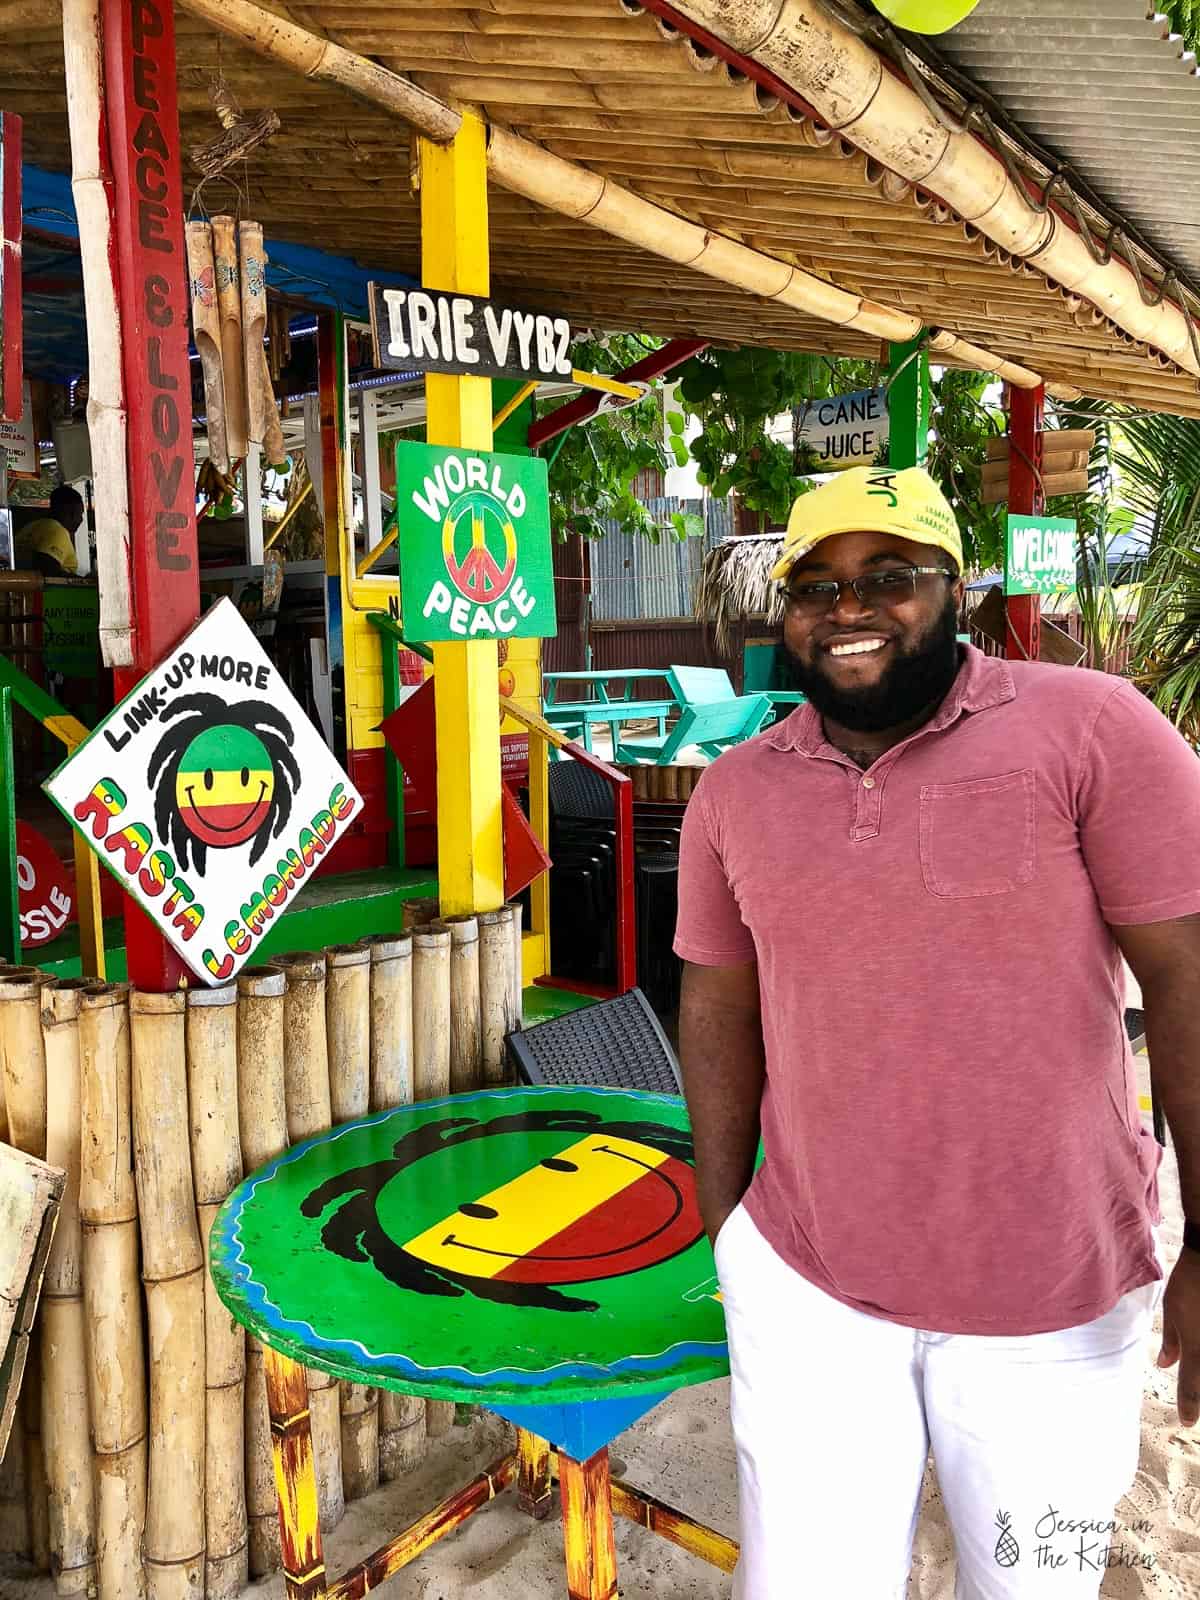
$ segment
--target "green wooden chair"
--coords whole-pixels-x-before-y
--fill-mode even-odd
[[[734,688],[727,672],[723,669],[676,665],[668,669],[666,676],[671,692],[682,708],[691,705],[704,705],[733,700],[735,696]]]
[[[690,746],[697,746],[711,759],[758,732],[771,714],[771,702],[765,694],[725,699],[707,704],[684,705],[679,720],[664,738],[642,738],[623,740],[616,747],[615,758],[618,763],[669,765],[675,761],[681,751]]]

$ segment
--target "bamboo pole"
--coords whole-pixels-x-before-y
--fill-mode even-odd
[[[347,50],[245,0],[182,0],[184,9],[207,20],[215,29],[237,39],[254,51],[282,60],[306,77],[335,84],[371,104],[379,105],[434,140],[445,143],[453,139],[462,121],[461,115],[422,89],[364,57]]]
[[[283,968],[270,964],[245,968],[237,977],[238,1117],[243,1169],[251,1174],[287,1148],[284,1059],[284,1002],[286,979]],[[246,1494],[249,1573],[256,1578],[278,1569],[281,1560],[270,1430],[265,1384],[263,1348],[257,1340],[247,1334],[245,1393]]]
[[[457,1094],[477,1089],[483,1086],[483,1067],[479,967],[479,931],[477,917],[468,914],[449,918],[430,926],[444,928],[450,933],[450,1041],[449,1092]]]
[[[237,987],[233,982],[214,989],[194,988],[187,993],[186,1044],[192,1165],[200,1237],[204,1255],[205,1381],[206,1450],[205,1454],[206,1600],[234,1600],[248,1580],[248,1534],[245,1487],[245,1333],[219,1300],[211,1275],[210,1234],[219,1206],[243,1176],[238,1120]]]
[[[0,1069],[4,1079],[9,1141],[13,1147],[39,1159],[45,1159],[46,1101],[45,1058],[40,1019],[40,994],[45,978],[41,973],[30,976],[18,975],[0,979]]]
[[[87,417],[96,508],[96,549],[100,615],[99,632],[103,661],[109,668],[132,665],[132,611],[128,551],[130,535],[126,462],[127,417],[123,383],[121,328],[114,273],[112,189],[105,144],[98,0],[62,0],[64,60],[72,171],[71,187],[76,213],[85,296],[88,355]]]
[[[410,932],[439,918],[439,901],[435,898],[418,898],[405,901],[403,906],[402,921],[403,931]]]
[[[414,1101],[442,1098],[451,1091],[451,932],[449,927],[435,921],[413,929],[413,1059]],[[426,1431],[429,1437],[441,1436],[453,1425],[455,1407],[453,1402],[426,1401]]]
[[[80,1005],[81,1116],[82,1132],[79,1198],[89,1386],[96,1485],[98,1600],[140,1600],[146,1591],[141,1549],[145,1520],[147,1465],[147,1376],[144,1345],[131,1111],[131,1077],[128,991],[124,985],[96,983],[84,990]]]
[[[414,1100],[420,1101],[439,1098],[449,1093],[451,1084],[451,989],[450,985],[451,935],[449,928],[439,923],[430,923],[413,931],[413,968]]]
[[[51,1565],[59,1595],[86,1594],[96,1586],[96,1521],[89,1420],[79,1202],[81,1131],[81,1098],[79,1027],[80,993],[86,979],[47,984],[42,991],[42,1024],[46,1078],[46,1160],[66,1173],[57,1226],[46,1265],[41,1302],[43,1341],[42,1427],[49,1494]]]
[[[523,917],[524,911],[522,903],[518,899],[506,903],[512,914],[514,950],[513,969],[513,993],[510,1017],[511,1031],[520,1029],[523,1021],[523,998],[524,986],[523,977],[524,965],[523,961],[524,939]]]
[[[485,1086],[494,1087],[504,1083],[508,1077],[504,1039],[514,1026],[512,1017],[514,985],[513,972],[514,947],[511,910],[507,907],[480,914],[480,977],[484,1080]]]
[[[211,219],[213,256],[215,265],[222,377],[225,402],[224,426],[230,460],[242,460],[247,454],[248,430],[246,380],[242,328],[242,305],[236,223],[232,216],[218,215]]]
[[[134,1150],[149,1340],[150,1400],[149,1466],[144,1552],[149,1600],[203,1600],[205,1562],[205,1325],[203,1253],[197,1223],[189,1138],[184,991],[159,994],[133,989],[129,999]]]
[[[16,974],[0,979],[0,1076],[4,1080],[9,1144],[41,1160],[45,1157],[46,1104],[45,1057],[40,1022],[40,994],[45,975],[38,973]],[[31,1335],[21,1403],[25,1446],[24,1472],[28,1504],[30,1545],[34,1566],[40,1571],[50,1571],[49,1506],[41,1417],[40,1321]]]
[[[193,338],[202,368],[209,456],[220,474],[228,474],[230,466],[225,420],[225,391],[222,367],[223,359],[219,313],[216,294],[216,272],[211,224],[206,220],[187,221],[185,232],[191,292],[191,311]]]
[[[376,937],[370,941],[371,963],[370,1109],[374,1112],[411,1103],[413,1095],[412,1068],[413,1044],[412,1017],[412,935]]]
[[[370,1092],[370,948],[360,944],[334,946],[325,951],[328,967],[326,994],[330,1103],[333,1125],[360,1118],[368,1113]]]
[[[371,1015],[371,951],[365,944],[332,946],[326,953],[328,964],[326,997],[329,1067],[329,1091],[333,1124],[359,1119],[368,1113],[370,1098]],[[341,1466],[343,1490],[346,1500],[358,1499],[379,1485],[378,1390],[373,1387],[343,1382],[339,1386],[341,1405]]]
[[[284,1076],[287,1131],[290,1143],[310,1138],[328,1129],[332,1123],[326,1017],[326,963],[324,955],[316,952],[290,952],[275,959],[275,964],[284,967],[287,987],[284,1008]]]
[[[371,1063],[370,1110],[381,1111],[411,1103],[413,1096],[412,942],[410,933],[371,939]],[[381,1390],[379,1397],[379,1468],[382,1481],[392,1481],[417,1465],[426,1452],[426,1404],[423,1398]]]
[[[795,0],[782,8],[776,0],[748,0],[732,9],[721,0],[679,0],[683,15],[738,49],[750,49],[756,62],[798,89],[829,124],[896,173],[921,185],[1008,253],[1030,259],[1047,278],[1088,299],[1130,336],[1157,346],[1192,374],[1200,374],[1188,327],[1189,317],[1169,299],[1147,306],[1131,270],[1106,248],[1096,260],[1079,232],[1061,222],[1051,209],[1036,211],[1023,184],[1014,182],[1000,158],[973,130],[952,132],[870,45],[812,0]]]
[[[327,972],[325,955],[315,952],[288,952],[273,962],[285,972],[286,988],[283,1011],[283,1070],[287,1136],[290,1142],[306,1139],[328,1130],[332,1123],[327,1024]],[[344,1511],[340,1396],[337,1380],[315,1368],[306,1368],[323,1526],[334,1527]]]

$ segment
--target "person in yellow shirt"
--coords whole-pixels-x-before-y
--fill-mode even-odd
[[[15,564],[18,569],[35,570],[47,576],[75,575],[78,569],[78,562],[73,536],[83,520],[85,508],[83,500],[77,491],[68,485],[60,485],[52,491],[49,501],[49,514],[32,522],[17,532],[15,542]]]

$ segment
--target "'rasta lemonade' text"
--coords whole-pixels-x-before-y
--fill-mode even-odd
[[[113,856],[141,895],[152,901],[164,896],[159,915],[170,920],[182,939],[190,942],[205,922],[205,911],[169,853],[158,845],[152,829],[142,821],[122,819],[128,801],[124,791],[110,778],[101,779],[73,808],[74,818],[109,855]],[[332,843],[339,824],[351,817],[356,805],[340,783],[333,788],[327,805],[316,813],[309,824],[301,827],[295,845],[285,849],[275,868],[240,908],[240,918],[226,922],[222,936],[226,951],[205,948],[202,957],[206,969],[218,980],[230,977],[235,965],[234,956],[245,956],[275,915],[296,892],[297,886]]]

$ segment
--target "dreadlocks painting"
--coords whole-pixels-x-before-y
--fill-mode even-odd
[[[292,752],[293,730],[285,715],[265,701],[228,702],[213,694],[198,692],[173,701],[160,716],[166,727],[149,762],[146,779],[155,796],[155,820],[161,838],[169,841],[184,868],[190,857],[196,871],[204,873],[208,848],[227,849],[254,840],[248,863],[253,866],[288,822],[294,793],[300,784],[300,769]]]
[[[591,1112],[529,1111],[482,1120],[460,1116],[427,1123],[405,1134],[393,1147],[393,1157],[336,1174],[308,1192],[299,1209],[308,1219],[326,1216],[320,1236],[325,1247],[349,1261],[370,1263],[395,1286],[425,1295],[459,1297],[465,1294],[502,1304],[571,1312],[596,1311],[596,1300],[562,1292],[562,1286],[612,1278],[659,1264],[692,1246],[704,1231],[696,1200],[690,1134],[652,1121],[606,1121]],[[439,1154],[478,1141],[504,1141],[549,1133],[563,1136],[559,1148],[489,1193],[447,1197],[452,1209],[438,1221],[410,1235],[383,1220],[396,1214],[396,1199],[379,1204],[384,1189],[416,1163],[428,1163],[414,1179],[425,1189],[438,1183]]]

